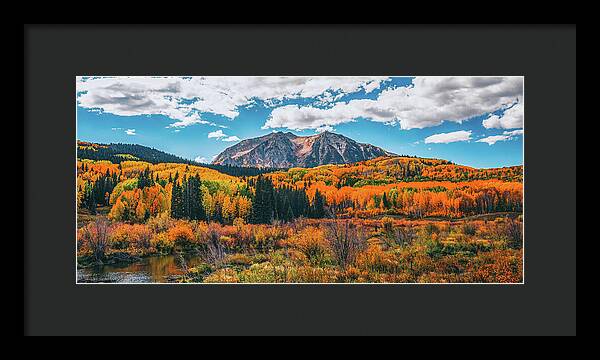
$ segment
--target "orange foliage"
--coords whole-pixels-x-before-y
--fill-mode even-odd
[[[445,160],[396,156],[398,157],[382,157],[350,164],[332,165],[325,165],[309,169],[293,168],[283,172],[275,172],[268,175],[277,187],[283,184],[303,186],[308,183],[321,182],[327,185],[336,187],[349,186],[361,186],[371,184],[389,184],[408,181],[461,181],[484,180],[522,181],[523,175],[523,166],[517,166],[489,169],[479,169],[453,164]]]
[[[125,249],[130,247],[136,249],[148,249],[150,246],[150,240],[152,236],[152,232],[146,225],[136,224],[128,224],[120,223],[113,228],[110,237],[112,246],[115,248]]]
[[[317,190],[325,196],[328,204],[339,214],[369,216],[387,212],[419,217],[427,216],[456,217],[499,211],[521,211],[523,194],[522,183],[516,182],[506,182],[498,180],[478,180],[466,182],[434,181],[416,182],[405,182],[383,185],[369,185],[358,188],[346,186],[339,188],[319,182],[311,184],[306,191],[311,200]],[[383,200],[384,193],[388,202],[387,209]]]
[[[352,164],[319,166],[311,169],[294,168],[265,175],[273,181],[275,186],[290,186],[305,189],[311,202],[317,191],[325,196],[327,204],[335,215],[368,217],[384,213],[404,215],[418,218],[427,216],[444,217],[460,217],[478,214],[507,211],[522,212],[523,193],[522,178],[522,166],[518,166],[494,169],[477,169],[452,164],[445,160],[402,157],[384,157]]]
[[[180,243],[184,244],[193,242],[195,238],[191,227],[187,222],[179,221],[172,227],[167,231],[167,236],[169,240],[176,244]]]

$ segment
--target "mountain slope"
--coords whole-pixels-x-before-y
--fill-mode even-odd
[[[264,136],[245,140],[226,149],[213,160],[213,164],[240,166],[249,166],[279,168],[302,167],[313,167],[326,164],[343,164],[366,160],[382,156],[390,156],[395,155],[374,145],[359,143],[342,135],[329,132],[324,132],[320,134],[311,136],[297,136],[291,133],[276,132]]]
[[[135,144],[127,144],[117,143],[103,144],[81,141],[77,141],[77,159],[102,160],[107,160],[115,164],[125,161],[142,161],[154,164],[163,163],[172,163],[196,165],[216,170],[229,175],[236,176],[253,176],[270,171],[277,170],[266,167],[239,167],[227,165],[209,164],[203,164],[155,149],[146,146]]]
[[[99,160],[108,160],[114,163],[131,160],[140,160],[155,164],[158,163],[184,163],[189,164],[194,162],[171,154],[152,148],[141,145],[116,143],[106,144],[93,143],[89,142],[77,141],[77,157],[82,159]]]
[[[350,164],[325,165],[310,169],[296,168],[273,172],[266,175],[279,185],[298,186],[302,187],[308,184],[320,184],[338,189],[345,187],[359,188],[366,186],[379,186],[406,183],[412,184],[435,181],[456,183],[463,182],[496,180],[504,182],[523,182],[523,165],[496,168],[489,168],[481,169],[455,164],[449,161],[441,159],[403,156],[393,156],[391,157],[382,157]]]

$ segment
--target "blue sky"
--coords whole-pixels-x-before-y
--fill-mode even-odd
[[[220,152],[244,139],[265,135],[273,131],[290,131],[300,136],[313,135],[322,131],[332,131],[359,141],[379,146],[393,153],[446,159],[459,164],[477,167],[497,167],[523,164],[523,77],[248,77],[77,77],[77,139],[103,143],[119,142],[147,145],[185,158],[208,162]]]

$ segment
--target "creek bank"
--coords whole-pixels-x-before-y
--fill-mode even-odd
[[[126,252],[116,252],[104,256],[103,259],[96,259],[93,255],[89,255],[79,256],[77,259],[77,267],[80,269],[97,266],[109,265],[113,265],[121,263],[125,264],[129,264],[134,263],[140,261],[145,257],[154,255],[139,256],[135,256],[130,254]]]
[[[190,248],[180,249],[179,251],[175,250],[170,252],[164,252],[156,251],[139,254],[132,254],[126,251],[120,251],[107,254],[101,259],[97,259],[92,255],[83,255],[77,256],[77,268],[80,269],[108,265],[117,265],[121,264],[124,265],[131,264],[142,261],[144,259],[152,257],[157,257],[173,255],[176,256],[180,255],[187,256],[198,256],[200,251],[196,248]]]

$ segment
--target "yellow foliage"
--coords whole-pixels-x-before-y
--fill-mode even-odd
[[[224,268],[216,271],[205,277],[203,281],[205,283],[235,283],[239,282],[239,277],[235,270],[228,268]]]
[[[310,226],[301,230],[283,243],[301,251],[312,264],[321,264],[329,253],[329,244],[325,236],[325,232],[319,227],[314,227]]]
[[[399,268],[399,263],[394,254],[382,250],[381,246],[377,245],[370,245],[365,251],[360,253],[357,257],[356,263],[359,268],[373,272],[394,272]]]
[[[174,241],[166,234],[168,233],[158,233],[160,234],[156,234],[151,238],[150,242],[151,246],[159,252],[163,253],[171,251],[174,245]]]

